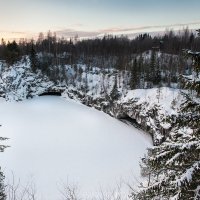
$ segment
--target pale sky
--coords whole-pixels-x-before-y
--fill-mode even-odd
[[[200,28],[200,14],[199,10],[200,6],[200,0],[0,0],[1,9],[0,14],[0,38],[9,38],[32,37],[36,35],[40,32],[46,32],[49,30],[55,31],[58,35],[62,35],[66,37],[72,36],[78,33],[79,36],[96,36],[100,34],[112,33],[117,34],[125,33],[146,32],[161,31],[167,29],[173,28],[175,29],[189,26],[189,28]]]

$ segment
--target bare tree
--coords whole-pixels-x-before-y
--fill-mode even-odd
[[[21,184],[20,179],[16,179],[16,178],[13,172],[12,173],[12,179],[9,181],[8,182],[6,186],[6,190],[7,200],[37,200],[36,193],[36,187],[33,181],[32,180],[28,181],[26,185],[24,186]]]
[[[68,179],[66,183],[62,183],[61,185],[61,189],[59,189],[60,192],[62,196],[62,200],[81,200],[81,199],[79,195],[79,186],[78,188],[77,184],[75,184],[69,183]]]

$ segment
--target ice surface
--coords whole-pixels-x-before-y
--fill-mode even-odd
[[[82,195],[91,197],[97,193],[100,187],[105,188],[115,187],[118,180],[121,179],[134,182],[135,179],[140,177],[140,171],[139,164],[140,158],[146,153],[146,148],[151,146],[151,140],[149,136],[131,126],[129,126],[99,111],[60,97],[43,96],[21,102],[6,102],[0,98],[0,122],[2,126],[0,129],[0,135],[11,138],[6,143],[11,146],[5,152],[0,154],[0,163],[7,179],[11,179],[13,171],[15,178],[20,178],[21,184],[25,185],[30,179],[34,181],[36,188],[37,196],[39,200],[54,200],[61,199],[60,188],[61,184],[70,181],[78,184]]]

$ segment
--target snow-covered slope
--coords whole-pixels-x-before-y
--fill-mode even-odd
[[[60,97],[50,97],[45,96],[19,102],[6,102],[1,98],[0,105],[0,121],[3,125],[1,129],[1,134],[11,139],[6,143],[11,146],[0,157],[1,166],[6,175],[6,179],[12,184],[12,171],[14,175],[16,186],[20,177],[20,184],[17,193],[28,184],[34,183],[34,187],[37,200],[59,200],[62,195],[59,190],[64,192],[63,185],[69,182],[76,183],[80,188],[80,195],[87,196],[95,196],[100,195],[100,189],[115,188],[120,180],[133,182],[140,179],[140,170],[139,163],[141,158],[146,152],[146,148],[151,146],[151,139],[148,135],[109,116],[104,113],[77,103],[71,100],[66,100]],[[126,195],[130,194],[127,191]]]
[[[41,73],[36,74],[31,72],[30,67],[30,63],[28,57],[25,57],[24,59],[14,65],[9,67],[3,63],[0,63],[0,88],[1,96],[6,98],[5,99],[8,101],[17,101],[26,99],[30,97],[35,96],[41,93],[46,91],[49,87],[53,86],[53,83],[49,81],[49,79],[41,74]]]
[[[136,120],[140,124],[142,124],[142,126],[146,126],[146,130],[147,130],[153,135],[154,144],[159,144],[169,132],[172,127],[173,119],[177,117],[178,113],[180,110],[180,106],[184,101],[185,99],[183,95],[180,90],[164,87],[163,88],[141,89],[133,90],[128,92],[122,99],[123,110],[125,110],[126,115]]]
[[[119,72],[115,70],[111,69],[88,68],[82,64],[78,64],[74,66],[65,65],[63,71],[68,76],[66,80],[54,82],[50,81],[48,77],[44,75],[39,71],[36,74],[31,71],[28,57],[25,57],[22,61],[9,68],[3,64],[1,65],[0,90],[0,95],[10,101],[14,100],[18,101],[37,96],[49,91],[56,91],[62,93],[62,96],[66,98],[71,98],[89,106],[94,107],[99,110],[101,110],[117,118],[131,118],[141,125],[141,128],[151,133],[154,140],[155,145],[164,139],[164,135],[166,135],[171,127],[171,123],[170,119],[177,114],[181,103],[183,102],[184,98],[180,91],[177,89],[173,89],[165,87],[157,89],[156,88],[148,89],[128,90],[128,84],[130,76],[129,72],[125,71]],[[111,94],[115,83],[117,77],[117,89],[120,95],[118,99],[113,99]]]
[[[131,157],[138,162],[148,144],[141,142],[135,141],[139,134],[143,135],[142,131],[135,130],[132,126],[128,126],[104,114],[77,104],[72,103],[70,99],[105,112],[110,115],[121,120],[130,121],[139,127],[152,135],[154,145],[158,145],[162,143],[173,130],[175,120],[179,113],[180,105],[186,100],[180,90],[165,87],[157,88],[129,90],[129,85],[130,73],[127,71],[118,71],[111,68],[107,69],[102,69],[95,67],[88,67],[83,64],[58,66],[66,77],[65,79],[54,80],[40,71],[33,73],[31,69],[28,57],[23,58],[25,59],[9,67],[2,63],[0,65],[0,96],[5,98],[6,102],[0,103],[0,121],[3,126],[2,136],[8,137],[7,133],[10,133],[11,138],[10,143],[12,147],[3,156],[11,158],[7,166],[9,167],[12,162],[16,162],[18,166],[14,166],[18,171],[17,176],[23,177],[23,185],[27,179],[22,169],[21,162],[28,169],[33,169],[29,174],[33,171],[36,175],[40,184],[47,185],[45,176],[50,177],[53,181],[49,188],[55,188],[55,182],[59,183],[57,172],[60,177],[67,177],[68,173],[64,175],[64,168],[72,174],[72,181],[79,182],[81,186],[86,193],[91,190],[87,185],[97,185],[102,181],[103,186],[106,180],[113,185],[113,177],[120,178],[121,174],[126,178],[130,172],[125,166],[130,167]],[[50,92],[57,92],[63,96],[58,101],[54,99],[49,100],[44,97],[37,98],[38,96]],[[43,173],[39,172],[39,166],[34,164],[40,155],[47,160]],[[93,162],[98,166],[95,171],[91,171],[91,174],[81,175],[81,172],[74,169],[86,170],[90,168]],[[18,145],[22,145],[23,152],[13,152],[13,146]],[[107,156],[102,164],[98,158],[103,157],[99,151],[101,147],[103,150],[104,157],[107,151]],[[70,168],[71,161],[75,154],[76,164]],[[35,155],[29,158],[27,154],[23,154],[25,148],[30,155]],[[87,137],[79,137],[80,129]],[[18,142],[18,138],[25,138],[25,143]],[[34,132],[40,133],[40,135],[36,134],[30,137],[29,134]],[[69,156],[69,160],[61,153],[67,151],[66,155]],[[62,141],[61,138],[70,138],[70,141]],[[137,172],[132,174],[139,175],[139,168],[135,167]],[[105,172],[109,167],[116,170]],[[51,147],[55,152],[51,152],[46,146]],[[56,172],[50,167],[56,165]],[[98,179],[100,182],[92,182],[92,179]],[[80,148],[82,152],[76,152],[76,148]],[[41,142],[47,142],[47,145],[42,146]],[[78,147],[73,145],[77,140]],[[68,150],[75,153],[69,155]],[[85,143],[89,149],[85,150]],[[102,179],[97,176],[95,174],[101,175]],[[45,190],[39,192],[46,194]],[[55,159],[50,159],[53,154]],[[113,91],[117,92],[117,98]],[[71,139],[71,133],[73,133],[72,142]],[[56,148],[58,144],[62,148]],[[63,155],[57,158],[57,154]],[[50,162],[56,159],[56,163]],[[81,181],[87,179],[87,183]],[[102,165],[107,162],[108,166]],[[39,189],[44,186],[38,185]],[[110,164],[111,157],[113,164]],[[39,153],[34,154],[34,150]],[[122,159],[122,164],[118,159]],[[17,143],[13,142],[16,138]],[[125,136],[130,133],[131,136]],[[114,125],[115,121],[118,125]],[[83,139],[87,139],[86,143]],[[83,160],[86,164],[82,164]]]

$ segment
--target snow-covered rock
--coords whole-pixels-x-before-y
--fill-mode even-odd
[[[46,76],[39,71],[37,73],[33,73],[30,67],[30,62],[28,57],[24,57],[21,61],[8,68],[5,64],[1,63],[0,72],[1,72],[0,81],[0,96],[5,98],[8,101],[19,101],[41,95],[49,92],[62,93],[63,98],[71,98],[77,101],[105,112],[116,118],[122,119],[126,118],[133,119],[143,129],[152,134],[155,145],[164,140],[166,134],[168,134],[172,124],[172,119],[176,116],[180,106],[184,99],[184,97],[178,89],[173,89],[165,87],[161,88],[127,90],[130,74],[126,71],[121,72],[111,69],[100,70],[99,68],[86,69],[86,65],[80,64],[73,66],[66,65],[64,70],[65,70],[67,77],[67,81],[57,81],[56,83],[52,81]],[[117,88],[120,94],[118,99],[113,99],[111,95],[115,80],[117,76]]]

